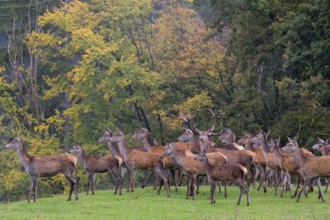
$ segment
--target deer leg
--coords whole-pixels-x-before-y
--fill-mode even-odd
[[[34,180],[33,192],[34,191],[33,195],[34,199],[34,202],[36,202],[37,196],[38,180],[36,177]]]
[[[70,189],[68,199],[69,202],[71,200],[72,192],[73,194],[73,189],[75,189],[75,199],[77,202],[78,198],[78,182],[76,178],[75,176],[74,178],[73,171],[69,170],[64,173],[64,174],[66,177],[70,184]]]
[[[181,186],[183,181],[184,176],[181,171],[180,169],[179,171],[179,181],[178,185]]]
[[[73,193],[74,184],[71,180],[70,178],[66,177],[70,185],[70,188],[68,197],[68,201],[71,201],[72,191]]]
[[[218,181],[218,186],[219,190],[218,190],[220,194],[222,191],[221,187],[222,183],[221,181]]]
[[[326,187],[324,191],[324,192],[328,192],[329,181],[329,177],[326,177],[325,180]]]
[[[259,173],[260,175],[259,171],[255,165],[251,170],[252,170],[252,180],[253,188],[256,188],[256,181],[258,177]]]
[[[178,193],[178,183],[177,178],[175,174],[175,169],[170,169],[170,171],[174,184],[176,193],[177,191]]]
[[[290,173],[286,172],[288,173],[285,173],[285,177],[287,178],[287,184],[289,187],[290,192],[291,196],[291,198],[295,198],[293,197],[295,196],[292,188],[291,180],[291,176]]]
[[[199,188],[201,184],[202,180],[200,179],[204,177],[201,176],[197,176],[196,181],[196,194],[200,193],[199,192]]]
[[[297,196],[298,195],[298,191],[302,181],[303,180],[299,177],[298,177],[296,190],[295,191],[294,196]]]
[[[243,194],[243,190],[241,185],[239,185],[240,193],[237,203],[237,205],[240,205],[240,202]]]
[[[133,192],[134,190],[132,187],[133,177],[135,174],[135,170],[133,166],[131,165],[126,164],[129,178],[128,184],[128,188],[127,191],[129,192]]]
[[[253,184],[253,176],[251,172],[251,167],[246,170],[248,170],[247,177],[247,184],[249,187],[252,182]]]
[[[144,183],[142,184],[141,188],[145,188],[145,187],[147,184],[149,179],[152,174],[152,172],[150,169],[149,171],[146,178],[145,179]]]
[[[275,186],[275,195],[278,195],[278,193],[279,179],[278,172],[276,171],[274,171]]]
[[[284,189],[284,188],[288,186],[291,196],[291,198],[295,198],[293,197],[295,196],[292,188],[291,179],[290,173],[286,172],[284,172],[283,175],[284,175],[282,184],[282,188],[281,197],[283,197]]]
[[[116,186],[114,194],[117,194],[118,189],[119,189],[119,193],[121,196],[122,192],[122,176],[119,174],[118,167],[113,167],[111,170],[111,171],[114,176],[116,180]]]
[[[89,191],[91,183],[91,177],[92,173],[88,173],[88,177],[87,186],[86,195],[89,195]]]
[[[309,177],[308,179],[304,179],[304,183],[301,190],[300,191],[297,197],[296,203],[297,202],[301,201],[300,200],[301,195],[305,190],[307,186],[308,188],[308,186],[311,181],[311,180]]]
[[[227,182],[225,181],[223,181],[224,189],[224,198],[227,198]]]
[[[30,183],[28,197],[28,202],[32,201],[31,200],[32,190],[33,192],[34,186],[34,177],[30,176]]]
[[[191,188],[193,200],[196,198],[196,193],[195,188],[196,190],[197,175],[193,175],[192,179],[192,183]]]
[[[163,182],[165,186],[167,193],[167,197],[171,197],[170,186],[168,179],[164,173],[164,168],[162,163],[160,163],[155,167],[154,172],[158,177],[159,180],[160,178],[160,183]],[[158,195],[160,192],[160,191],[162,184],[159,184]]]
[[[211,194],[210,196],[211,202],[211,204],[215,204],[216,200],[215,199],[215,192],[217,183],[213,181],[211,183],[211,188],[210,186],[211,190]]]
[[[186,199],[188,199],[190,194],[192,182],[192,177],[187,176],[187,186]]]
[[[95,187],[95,174],[94,172],[91,176],[91,184],[92,182],[91,187],[92,191],[92,195],[94,195]]]
[[[320,178],[319,176],[316,180],[317,185],[319,192],[319,200],[321,197],[323,203],[324,201],[325,203],[325,199],[322,191],[321,185]]]
[[[130,192],[134,192],[134,186],[135,180],[136,170],[134,166],[131,166],[129,172],[130,170],[129,177],[130,175],[129,182],[129,188]]]

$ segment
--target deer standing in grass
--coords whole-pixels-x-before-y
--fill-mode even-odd
[[[198,161],[194,160],[194,155],[190,150],[188,145],[185,145],[188,147],[183,147],[182,144],[172,143],[165,145],[164,152],[159,156],[162,158],[167,157],[165,156],[170,156],[173,161],[183,174],[187,176],[188,180],[187,183],[187,187],[186,198],[188,199],[190,194],[191,195],[194,200],[196,196],[195,187],[196,189],[196,183],[197,175],[206,175],[206,171],[203,168],[202,164]],[[184,145],[183,141],[178,143],[183,143]]]
[[[135,171],[137,169],[151,170],[159,179],[161,183],[157,191],[159,195],[162,184],[163,182],[165,185],[168,197],[171,196],[169,183],[167,178],[164,173],[164,165],[165,167],[164,161],[160,159],[160,154],[152,152],[147,152],[136,150],[127,146],[123,132],[118,132],[110,138],[110,142],[117,144],[120,152],[129,171],[129,189],[132,193],[134,191]]]
[[[299,168],[298,172],[299,172],[303,179],[303,186],[298,194],[296,202],[299,202],[302,193],[305,192],[306,197],[307,195],[306,190],[307,188],[314,178],[318,178],[316,180],[317,186],[319,190],[319,198],[321,198],[323,203],[325,201],[323,193],[321,188],[320,177],[330,177],[330,156],[306,156],[301,152],[299,147],[297,141],[290,138],[288,138],[288,143],[284,147],[287,151],[291,153],[297,164]]]
[[[257,188],[258,192],[265,181],[266,171],[265,173],[266,164],[266,160],[260,148],[259,143],[255,143],[252,141],[253,135],[249,133],[244,132],[244,135],[238,141],[239,144],[243,144],[245,147],[245,149],[249,150],[255,153],[255,155],[253,163],[255,166],[255,173],[253,179],[253,184],[255,188],[257,178],[260,176],[259,182],[259,186]],[[264,192],[268,191],[267,190],[266,186],[264,186]]]
[[[123,161],[121,157],[111,156],[113,155],[107,156],[98,157],[96,156],[87,156],[81,146],[77,145],[70,149],[70,153],[77,155],[79,161],[83,167],[83,169],[87,172],[88,176],[87,188],[86,195],[88,195],[90,186],[92,191],[92,195],[94,195],[95,185],[95,173],[100,173],[111,172],[116,180],[116,184],[115,189],[114,195],[115,193],[116,195],[119,188],[119,193],[121,196],[122,192],[123,179],[119,173],[119,168],[121,165]]]
[[[163,152],[164,148],[164,146],[158,145],[156,141],[152,138],[151,134],[147,128],[142,128],[136,132],[132,135],[132,139],[136,141],[142,141],[145,148],[148,152],[161,153]],[[165,163],[165,168],[169,170],[171,172],[174,183],[175,189],[175,191],[178,191],[178,186],[176,177],[175,172],[176,167],[171,158],[170,157],[166,157],[163,159]],[[147,182],[150,177],[152,173],[153,172],[149,172],[142,186],[143,189],[146,186]]]
[[[70,184],[70,189],[68,199],[69,202],[73,191],[75,188],[75,200],[78,200],[78,182],[76,178],[73,174],[77,161],[77,157],[71,154],[64,153],[57,155],[32,156],[27,153],[27,150],[23,143],[21,139],[17,137],[12,142],[5,145],[5,149],[15,149],[20,162],[23,166],[26,172],[30,178],[30,185],[29,189],[28,202],[30,202],[32,196],[34,203],[37,199],[38,177],[50,177],[58,174],[63,173]]]
[[[312,149],[321,152],[323,156],[325,156],[330,155],[329,153],[330,145],[327,140],[324,140],[320,138],[318,138],[318,142],[312,146]],[[330,177],[326,177],[325,179],[326,187],[324,191],[325,192],[329,191],[328,190],[328,188],[330,181]]]
[[[275,179],[275,195],[278,195],[279,179],[280,173],[282,169],[282,154],[279,150],[278,145],[277,147],[278,142],[273,142],[273,141],[269,143],[267,142],[267,138],[269,134],[269,131],[267,134],[263,131],[260,131],[256,136],[252,138],[252,141],[259,144],[261,148],[262,153],[266,161],[266,171],[269,170],[268,177],[267,174],[265,180],[269,179],[269,175],[273,175]],[[293,192],[291,186],[290,189],[291,193],[293,196]],[[271,143],[274,147],[272,149],[270,146]],[[266,187],[267,186],[266,181],[264,187]]]
[[[211,204],[215,204],[215,190],[217,181],[232,181],[238,184],[238,186],[240,189],[240,194],[237,203],[239,205],[243,194],[245,193],[247,196],[247,205],[251,204],[250,203],[250,198],[248,186],[244,182],[244,177],[248,172],[246,168],[239,164],[232,164],[234,165],[227,164],[227,157],[222,154],[218,152],[212,153],[203,153],[195,156],[195,160],[201,161],[202,164],[207,173],[208,178],[211,183]],[[223,158],[222,162],[214,164],[209,162],[208,154],[220,154]]]

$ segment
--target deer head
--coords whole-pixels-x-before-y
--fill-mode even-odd
[[[175,147],[175,143],[173,142],[170,143],[166,145],[165,145],[163,153],[160,155],[160,158],[165,158],[163,157],[170,156],[174,151]]]
[[[178,140],[182,142],[186,142],[193,141],[195,139],[195,135],[193,131],[191,129],[187,128],[185,128],[185,132],[178,137]]]
[[[17,137],[13,140],[13,141],[5,145],[5,149],[17,149],[22,145],[22,141],[21,138]]]
[[[69,151],[71,153],[77,155],[81,155],[83,152],[82,148],[80,147],[82,146],[76,145],[72,147]]]
[[[149,132],[147,128],[142,128],[136,132],[132,135],[132,139],[136,141],[141,141],[149,135]]]
[[[235,135],[230,128],[223,128],[223,133],[219,136],[219,140],[224,143],[227,144],[235,143],[236,141],[236,137]]]
[[[123,132],[119,131],[113,135],[110,139],[110,142],[114,143],[118,143],[124,141],[125,138]]]
[[[100,137],[98,141],[100,142],[98,143],[104,142],[108,142],[112,136],[113,134],[113,132],[108,128],[106,129],[104,129],[104,134]]]

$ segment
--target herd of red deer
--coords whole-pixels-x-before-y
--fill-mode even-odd
[[[106,129],[103,136],[99,138],[99,142],[107,142],[111,155],[99,157],[86,155],[81,146],[73,146],[68,153],[51,156],[32,156],[28,154],[22,140],[17,137],[12,142],[5,145],[5,149],[16,149],[19,160],[30,178],[28,201],[36,201],[37,195],[38,177],[49,177],[60,173],[64,174],[70,185],[68,200],[70,200],[74,189],[75,191],[75,200],[78,200],[78,180],[73,174],[78,161],[88,175],[87,192],[88,195],[90,186],[93,195],[95,188],[95,173],[111,172],[116,179],[115,194],[122,194],[123,180],[127,170],[128,176],[128,192],[134,191],[136,169],[149,170],[148,177],[153,174],[157,180],[157,194],[159,194],[163,185],[165,185],[167,196],[171,197],[169,178],[171,178],[177,192],[178,184],[177,177],[187,176],[187,187],[186,198],[195,198],[198,191],[197,176],[206,176],[210,184],[211,189],[210,202],[215,204],[215,195],[216,187],[219,182],[224,183],[226,196],[226,182],[234,183],[239,187],[240,193],[237,204],[239,204],[244,193],[247,198],[247,206],[250,203],[249,187],[251,183],[255,188],[258,178],[259,182],[258,191],[262,186],[265,193],[268,186],[275,186],[275,194],[279,193],[277,188],[282,185],[281,197],[286,189],[290,190],[291,197],[297,196],[297,203],[303,193],[306,195],[316,182],[319,192],[319,199],[325,201],[321,186],[320,177],[330,177],[330,158],[328,150],[330,146],[327,141],[319,139],[312,149],[321,152],[323,156],[316,156],[308,150],[299,147],[297,140],[289,138],[287,144],[280,149],[280,138],[267,140],[269,134],[261,131],[256,135],[245,133],[243,137],[236,142],[236,138],[230,128],[223,128],[219,139],[223,144],[217,145],[210,138],[215,135],[214,123],[211,129],[203,131],[189,125],[191,118],[180,116],[188,125],[183,134],[178,138],[179,142],[170,143],[165,146],[158,145],[146,128],[141,129],[132,135],[132,140],[143,142],[143,146],[135,147],[129,147],[126,143],[124,134],[120,131],[113,133],[110,129]],[[297,176],[297,187],[295,193],[292,188],[291,176]],[[325,178],[326,192],[329,180]],[[176,175],[175,170],[178,170],[180,175]],[[298,193],[299,185],[303,186]],[[147,179],[143,186],[147,184]]]

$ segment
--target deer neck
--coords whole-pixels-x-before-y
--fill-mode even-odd
[[[144,145],[144,148],[149,152],[153,151],[152,150],[151,148],[152,146],[152,145],[150,141],[149,137],[145,136],[147,137],[144,137],[143,141]]]
[[[200,147],[200,152],[209,152],[209,150],[211,147],[210,141],[208,141],[204,142],[204,143],[200,141],[199,143]]]
[[[303,166],[304,162],[304,157],[303,159],[302,154],[300,148],[297,148],[293,150],[292,155],[293,158],[298,167],[301,168]]]
[[[85,153],[86,152],[82,151],[78,154],[77,155],[80,165],[81,164],[85,169],[86,165],[86,160],[87,162],[86,158]]]
[[[183,163],[182,163],[184,159],[185,155],[185,152],[181,150],[175,150],[174,152],[170,154],[170,156],[173,161],[180,169],[184,169]]]
[[[126,140],[123,140],[117,143],[119,148],[119,151],[124,160],[126,161],[129,151],[128,147],[125,141]]]
[[[26,168],[28,165],[32,157],[33,156],[30,156],[27,152],[26,148],[22,143],[19,148],[17,148],[16,152],[19,160],[21,164],[22,164],[26,171]]]
[[[110,153],[115,156],[121,156],[120,152],[118,152],[118,149],[117,149],[115,144],[110,141],[107,141],[107,142],[109,149]]]

